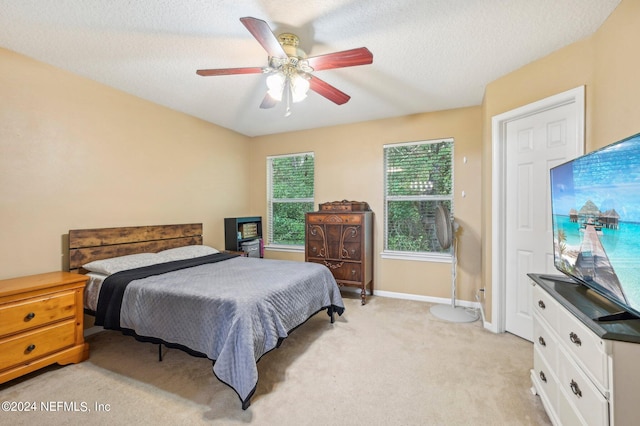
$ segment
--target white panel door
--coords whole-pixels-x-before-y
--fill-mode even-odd
[[[540,273],[557,273],[553,265],[553,256],[549,169],[581,154],[578,150],[575,113],[576,104],[572,103],[553,108],[509,122],[506,126],[505,213],[505,256],[505,291],[505,330],[531,341],[533,333],[532,312],[532,287],[526,274],[531,272]]]

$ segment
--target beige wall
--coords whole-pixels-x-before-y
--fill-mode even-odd
[[[582,85],[586,86],[585,152],[604,146],[627,136],[640,132],[640,80],[638,73],[640,58],[637,53],[637,42],[640,38],[640,2],[635,0],[623,0],[621,4],[592,37],[573,44],[497,80],[488,85],[483,103],[483,165],[482,169],[483,185],[482,210],[483,214],[482,229],[483,241],[482,280],[486,286],[486,302],[485,311],[489,321],[492,317],[492,293],[491,188],[491,117],[544,98]]]
[[[62,269],[63,241],[69,229],[97,227],[203,222],[205,242],[217,246],[224,246],[223,218],[248,212],[248,180],[242,172],[249,165],[246,156],[248,138],[183,114],[161,107],[0,48],[0,279]]]
[[[481,107],[472,107],[334,127],[254,138],[251,143],[252,178],[251,193],[252,210],[266,211],[266,156],[311,151],[315,153],[316,203],[346,199],[368,202],[375,214],[374,289],[416,295],[449,298],[451,294],[451,265],[444,263],[382,259],[384,224],[384,185],[383,144],[454,137],[455,209],[456,220],[461,224],[459,249],[458,296],[460,300],[475,300],[475,292],[480,286],[480,206],[481,186],[479,177],[481,173]],[[267,252],[266,257],[304,260],[304,253]],[[467,197],[460,196],[463,190]]]

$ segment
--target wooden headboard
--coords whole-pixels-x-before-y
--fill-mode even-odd
[[[81,269],[82,265],[92,261],[131,254],[147,252],[156,252],[167,249],[189,245],[202,244],[202,223],[187,224],[123,227],[69,230],[69,269],[73,272],[87,272]]]

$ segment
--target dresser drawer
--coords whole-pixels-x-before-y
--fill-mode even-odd
[[[557,413],[558,383],[555,374],[555,370],[550,367],[545,359],[545,357],[541,355],[539,347],[534,347],[534,368],[532,380],[533,380],[538,393],[544,394],[544,398],[550,406],[549,408],[555,413]]]
[[[363,214],[338,214],[334,213],[332,214],[308,214],[307,219],[308,223],[312,224],[327,223],[336,223],[357,224],[361,224],[363,219]]]
[[[327,257],[327,250],[325,246],[323,240],[316,240],[309,237],[307,240],[307,256],[312,257],[318,257],[323,258]]]
[[[326,260],[309,258],[308,261],[322,264],[328,267],[337,281],[347,281],[360,282],[362,279],[362,268],[360,263],[345,262],[343,261]]]
[[[593,383],[571,359],[570,356],[562,347],[559,352],[559,372],[558,385],[566,400],[566,404],[561,401],[562,405],[560,408],[560,420],[565,424],[608,425],[609,411],[608,401]],[[580,419],[579,424],[574,420]]]
[[[535,285],[533,289],[533,294],[534,312],[538,313],[539,316],[545,320],[550,327],[555,328],[556,324],[556,320],[560,306],[552,297],[539,286]]]
[[[71,291],[56,293],[49,296],[29,299],[4,305],[0,305],[0,337],[12,334],[40,326],[66,318],[70,318],[74,317],[76,313],[75,302],[75,292]]]
[[[340,261],[327,261],[323,263],[331,269],[336,280],[359,282],[362,280],[361,265],[357,263],[344,262]]]
[[[605,351],[605,342],[595,334],[574,316],[563,308],[558,317],[557,332],[560,337],[561,344],[572,354],[579,364],[583,366],[586,371],[601,389],[603,393],[609,390],[608,363],[608,356]]]
[[[557,337],[547,328],[546,323],[542,321],[537,313],[534,313],[533,330],[533,339],[534,347],[544,358],[553,371],[557,371],[557,362],[558,344]]]
[[[0,340],[0,371],[20,364],[24,364],[37,358],[74,345],[75,341],[75,333],[76,325],[74,320],[70,320],[22,334]]]

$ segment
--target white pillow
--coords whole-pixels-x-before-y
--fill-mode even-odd
[[[192,245],[188,246],[184,246],[165,250],[157,253],[159,257],[163,258],[162,262],[166,262],[189,259],[219,253],[217,249],[204,245]]]
[[[163,259],[155,253],[139,253],[94,261],[83,265],[83,268],[89,271],[110,275],[124,270],[133,269],[164,262]]]

